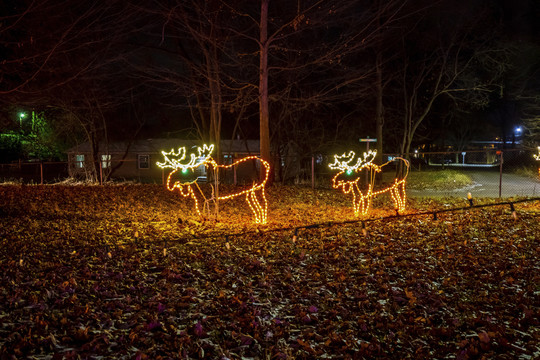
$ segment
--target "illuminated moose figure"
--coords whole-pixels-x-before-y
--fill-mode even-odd
[[[267,221],[267,201],[265,195],[265,185],[268,179],[270,167],[266,161],[255,156],[251,156],[243,158],[229,165],[218,165],[210,155],[214,149],[213,145],[208,146],[205,144],[202,148],[198,146],[197,154],[191,153],[189,162],[185,163],[186,153],[185,147],[180,147],[176,153],[174,149],[169,152],[161,151],[166,161],[156,164],[162,168],[169,168],[173,169],[169,174],[167,180],[167,189],[171,191],[178,189],[181,195],[185,197],[191,197],[194,201],[195,209],[198,215],[202,217],[200,206],[201,200],[205,198],[204,194],[198,184],[196,179],[189,181],[173,181],[173,175],[180,170],[183,174],[192,171],[202,165],[207,169],[228,169],[252,160],[258,160],[265,169],[265,176],[263,180],[253,184],[250,188],[235,193],[217,197],[211,199],[216,201],[230,199],[239,196],[245,195],[247,203],[254,214],[255,219],[255,223],[265,224]],[[260,197],[260,201],[258,198],[258,193]]]
[[[329,167],[334,170],[341,170],[332,179],[332,187],[336,189],[341,188],[345,194],[352,193],[353,199],[353,205],[355,216],[366,215],[370,208],[373,197],[389,191],[394,203],[395,207],[398,212],[403,212],[406,207],[406,193],[405,191],[406,179],[409,169],[409,162],[403,158],[397,157],[393,160],[398,160],[403,161],[406,168],[405,176],[400,178],[396,178],[391,186],[375,191],[374,188],[374,175],[382,171],[383,167],[392,162],[392,160],[380,166],[372,163],[376,155],[376,151],[371,151],[364,153],[363,158],[359,157],[355,159],[355,155],[354,151],[350,151],[347,155],[345,152],[342,156],[334,155],[335,161],[333,164],[329,164]],[[369,183],[365,194],[360,190],[359,182],[361,178],[362,170],[369,171]]]

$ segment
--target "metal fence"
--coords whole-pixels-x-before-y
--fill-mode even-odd
[[[15,162],[17,163],[0,164],[0,183],[42,184],[48,184],[57,183],[69,178],[68,166],[68,162],[39,162],[33,161],[29,162],[21,161]]]
[[[409,155],[410,163],[407,191],[408,196],[427,197],[466,196],[469,191],[477,197],[506,197],[525,196],[533,197],[540,195],[540,162],[533,159],[533,152],[519,149],[509,150],[482,150],[462,152],[445,152],[413,153]],[[300,185],[315,188],[331,188],[331,178],[338,172],[328,167],[334,160],[333,155],[320,154],[312,156],[292,156],[275,159],[273,169],[275,181],[279,183]],[[85,181],[86,175],[81,164],[64,162],[20,162],[0,165],[0,183],[49,184],[64,182]],[[99,162],[96,166],[95,181],[99,183],[129,181],[134,182],[164,184],[168,171],[152,167],[156,164],[151,164],[149,169],[142,169],[133,161],[117,161]],[[244,183],[254,181],[253,176],[242,176],[236,173],[236,169],[232,168],[219,176],[220,182],[232,184]],[[378,182],[391,182],[397,170],[392,161],[388,166],[384,167]],[[396,155],[384,154],[383,161],[392,160]],[[361,179],[359,183],[366,183],[367,179]],[[115,167],[120,170],[111,172]]]
[[[408,196],[425,197],[441,197],[466,196],[470,192],[479,197],[506,197],[525,196],[532,197],[540,195],[540,161],[536,161],[532,151],[520,149],[498,150],[494,149],[457,152],[417,152],[409,154],[410,166],[407,190]],[[336,171],[330,169],[328,165],[335,160],[333,156],[323,155],[282,159],[279,179],[286,183],[304,184],[317,188],[331,186],[331,180]],[[396,173],[396,166],[391,163],[387,166],[382,168],[382,183],[392,182]],[[390,161],[398,155],[392,154],[383,154],[383,162]],[[365,183],[370,180],[361,179],[359,183]]]

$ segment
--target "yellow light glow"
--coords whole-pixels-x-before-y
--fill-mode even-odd
[[[185,147],[179,148],[177,153],[174,149],[167,153],[162,151],[165,161],[162,163],[158,162],[157,165],[162,168],[169,168],[173,169],[169,174],[167,180],[167,189],[171,191],[177,188],[183,197],[191,197],[194,201],[194,206],[198,215],[202,216],[200,209],[200,197],[205,198],[196,180],[185,182],[176,181],[171,185],[172,176],[179,170],[184,171],[189,169],[193,170],[202,165],[209,169],[229,169],[237,166],[242,163],[253,160],[258,160],[265,169],[265,176],[263,180],[255,183],[249,188],[235,193],[218,196],[214,199],[218,201],[230,199],[239,196],[245,195],[249,207],[254,215],[255,223],[263,224],[267,224],[267,200],[265,194],[265,185],[269,177],[270,167],[269,163],[262,159],[255,156],[248,156],[228,165],[218,165],[210,155],[214,149],[213,145],[207,146],[205,143],[202,148],[198,146],[197,155],[191,153],[189,163],[183,163],[186,157],[186,151]]]
[[[540,161],[540,145],[538,148],[538,154],[533,155],[534,158],[538,161]],[[538,170],[539,178],[540,176],[540,168],[539,166]]]
[[[341,188],[344,194],[352,193],[353,207],[355,216],[367,215],[371,206],[373,197],[389,192],[394,203],[395,209],[399,212],[403,212],[406,208],[406,191],[405,193],[406,180],[409,170],[409,162],[405,159],[398,157],[380,166],[372,163],[376,156],[376,151],[369,151],[363,154],[363,158],[358,157],[355,161],[355,155],[354,151],[340,155],[334,155],[335,162],[328,166],[334,170],[341,170],[332,179],[332,187],[336,189]],[[406,175],[402,178],[395,178],[391,186],[377,190],[374,189],[375,174],[381,172],[383,167],[395,160],[403,161],[406,167]],[[359,183],[362,177],[360,173],[365,169],[368,173],[368,179],[367,190],[364,194],[360,188]]]

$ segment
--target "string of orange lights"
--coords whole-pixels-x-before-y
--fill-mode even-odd
[[[194,201],[194,206],[198,215],[202,216],[199,203],[199,197],[204,195],[197,183],[197,180],[183,182],[177,181],[171,186],[171,180],[173,175],[180,169],[184,172],[187,170],[193,170],[203,165],[205,168],[214,170],[223,169],[230,169],[250,161],[259,161],[265,170],[264,180],[254,183],[251,187],[241,191],[221,196],[213,196],[214,200],[221,201],[226,200],[245,195],[247,203],[255,218],[255,223],[262,224],[266,224],[268,216],[268,203],[265,193],[265,186],[269,177],[270,167],[268,162],[256,156],[251,156],[245,157],[227,165],[219,165],[210,155],[214,148],[213,144],[209,146],[204,143],[203,147],[197,147],[197,155],[191,152],[189,163],[184,163],[186,156],[186,151],[185,147],[179,148],[177,153],[173,149],[169,152],[162,151],[165,161],[156,163],[162,168],[169,168],[173,169],[169,174],[167,178],[167,189],[171,191],[178,189],[181,195],[185,197],[191,197]],[[195,184],[200,195],[194,189]]]
[[[409,170],[409,162],[405,159],[397,157],[393,160],[379,166],[373,163],[376,156],[376,151],[369,151],[363,154],[363,158],[359,157],[355,159],[355,152],[353,151],[339,155],[334,155],[335,162],[328,166],[334,170],[340,170],[332,179],[332,186],[336,189],[341,188],[344,194],[352,194],[353,202],[354,216],[367,215],[371,206],[373,197],[389,192],[394,203],[396,211],[400,212],[404,212],[406,208],[406,180]],[[380,173],[384,167],[396,160],[403,161],[406,167],[406,173],[404,177],[400,178],[396,178],[391,186],[376,191],[374,190],[375,174]],[[359,185],[362,170],[369,171],[367,186],[367,190],[364,194]]]

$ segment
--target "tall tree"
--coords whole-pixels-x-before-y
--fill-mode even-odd
[[[325,1],[302,3],[290,3],[286,6],[274,7],[273,14],[269,8],[269,0],[261,0],[260,38],[259,42],[260,54],[259,83],[261,140],[277,130],[267,126],[268,119],[274,118],[273,123],[283,122],[277,118],[277,109],[286,110],[281,112],[287,119],[284,125],[290,128],[294,126],[295,118],[303,122],[313,131],[303,139],[303,143],[311,141],[311,150],[325,142],[318,141],[318,134],[325,134],[328,139],[335,139],[337,132],[328,131],[335,123],[335,129],[343,129],[339,120],[324,121],[324,126],[313,126],[318,122],[308,119],[324,116],[323,109],[328,117],[347,117],[347,112],[335,112],[336,108],[348,109],[355,108],[358,116],[358,106],[370,92],[370,85],[365,81],[372,76],[373,70],[366,66],[366,61],[359,61],[364,51],[380,38],[380,29],[388,26],[397,20],[402,9],[402,2],[390,1],[383,6],[376,2],[360,3],[356,1]],[[272,13],[270,23],[263,21]],[[269,113],[273,108],[275,112],[271,117]],[[349,130],[357,128],[357,124],[352,126]],[[273,106],[267,104],[271,99]]]
[[[133,99],[134,94],[140,93],[137,84],[128,80],[118,81],[125,75],[121,64],[131,51],[128,40],[137,28],[130,17],[133,13],[126,8],[126,1],[116,0],[104,3],[90,3],[71,0],[55,1],[43,1],[30,2],[23,6],[24,12],[15,14],[16,21],[11,24],[11,28],[3,31],[9,35],[7,58],[2,64],[2,72],[11,71],[10,76],[3,89],[3,101],[21,104],[34,109],[56,109],[54,117],[47,120],[57,122],[53,126],[58,129],[70,128],[68,136],[73,138],[73,128],[77,127],[89,142],[93,150],[93,163],[98,164],[98,144],[106,143],[109,137],[108,129],[111,122],[120,122],[128,119],[113,116],[123,106],[128,106]],[[90,178],[97,179],[95,166],[91,171]],[[18,41],[17,46],[11,46],[13,41]],[[140,127],[133,126],[134,133]],[[123,18],[125,22],[119,22],[118,18]]]
[[[525,145],[535,151],[540,144],[540,95],[538,95],[540,91],[540,60],[540,45],[530,41],[523,41],[516,45],[510,45],[513,50],[513,63],[516,64],[509,73],[506,78],[507,84],[505,91],[506,98],[511,99],[516,105],[522,122],[524,135]],[[511,123],[511,127],[521,126],[521,123]]]
[[[259,116],[260,138],[260,149],[261,157],[268,162],[273,163],[271,158],[270,147],[269,107],[268,90],[268,79],[269,75],[268,58],[269,46],[271,42],[268,37],[268,14],[269,0],[261,0],[261,7],[259,29],[260,34],[259,45],[259,57],[260,61],[259,70]],[[273,182],[273,176],[271,176],[269,181]]]
[[[408,156],[413,143],[417,138],[418,132],[443,98],[456,107],[480,108],[488,105],[492,95],[501,92],[503,75],[509,66],[507,49],[498,47],[493,35],[482,30],[488,21],[494,21],[489,15],[472,11],[464,15],[454,13],[454,9],[448,7],[446,3],[444,8],[430,8],[428,12],[421,14],[421,21],[413,21],[414,28],[401,36],[401,47],[398,60],[395,64],[396,71],[391,73],[393,93],[389,94],[392,104],[400,104],[391,110],[394,120],[402,123],[394,126],[402,132],[398,152],[404,156]],[[482,9],[484,4],[477,4]]]

